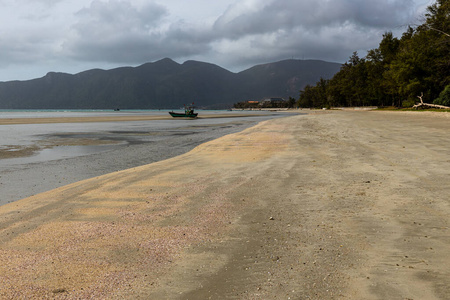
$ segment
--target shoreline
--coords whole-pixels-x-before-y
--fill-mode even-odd
[[[0,207],[0,279],[4,284],[0,292],[1,297],[109,298],[200,299],[209,298],[246,298],[273,299],[279,297],[329,299],[344,297],[350,299],[445,299],[450,285],[450,264],[447,259],[450,236],[448,173],[450,165],[448,144],[450,125],[445,119],[430,116],[376,112],[328,112],[268,120],[246,129],[199,145],[189,152],[166,160],[78,182]]]
[[[67,123],[78,123],[115,122],[138,121],[170,120],[177,120],[170,116],[160,115],[156,115],[147,116],[143,115],[135,116],[129,115],[131,116],[106,116],[84,117],[59,117],[15,118],[0,118],[0,125],[8,125],[31,124],[44,124]],[[197,119],[226,118],[250,117],[259,116],[264,116],[268,114],[234,114],[230,113],[228,114],[205,114],[198,117]]]
[[[0,170],[2,174],[0,178],[0,205],[11,202],[82,180],[117,171],[152,163],[186,153],[198,145],[224,135],[240,131],[261,121],[275,117],[270,115],[253,115],[249,117],[236,114],[227,119],[228,114],[218,114],[209,119],[185,120],[173,120],[169,115],[167,123],[160,123],[159,117],[153,119],[149,116],[143,116],[151,121],[135,121],[135,115],[113,120],[122,122],[98,122],[95,126],[85,122],[99,117],[78,117],[78,123],[69,123],[74,118],[51,118],[55,121],[64,122],[55,127],[45,118],[26,118],[27,125],[19,125],[15,130],[13,125],[0,126],[18,134],[21,127],[27,133],[25,126],[36,125],[35,129],[19,139],[8,140],[0,149]],[[19,123],[24,124],[22,118]]]

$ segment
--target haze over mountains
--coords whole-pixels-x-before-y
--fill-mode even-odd
[[[108,70],[94,69],[75,74],[49,72],[46,76],[34,80],[0,82],[0,109],[151,109],[178,108],[193,101],[197,107],[213,109],[229,108],[236,102],[251,100],[259,100],[269,97],[298,98],[299,92],[306,84],[314,84],[321,78],[329,79],[340,70],[341,64],[315,60],[287,60],[255,66],[239,73],[234,73],[213,64],[195,61],[187,61],[181,64],[168,58],[136,67],[124,67]]]

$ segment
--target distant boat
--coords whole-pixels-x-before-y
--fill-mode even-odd
[[[172,111],[168,113],[173,117],[188,118],[197,118],[198,114],[199,113],[194,113],[194,110],[192,106],[185,106],[185,111],[184,113],[180,113],[174,112]]]

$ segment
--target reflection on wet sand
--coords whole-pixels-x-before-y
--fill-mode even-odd
[[[52,159],[57,159],[61,158],[63,153],[67,156],[77,156],[76,153],[84,152],[88,153],[93,152],[88,149],[96,149],[92,146],[109,145],[116,145],[120,143],[119,141],[82,138],[60,138],[58,139],[49,139],[37,142],[31,145],[8,145],[0,146],[0,159],[14,159],[33,156],[38,156],[43,153],[46,153],[45,156]],[[19,163],[26,163],[33,162],[33,160],[27,159],[27,161],[22,161]],[[42,160],[36,157],[35,161],[40,161]],[[100,150],[101,148],[96,147]]]

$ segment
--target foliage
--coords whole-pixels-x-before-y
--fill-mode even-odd
[[[418,95],[424,94],[423,101],[431,102],[436,99],[442,103],[443,99],[448,99],[444,90],[450,83],[450,0],[437,0],[434,4],[428,7],[425,22],[416,28],[408,27],[401,38],[394,37],[390,31],[385,33],[377,49],[373,49],[368,52],[365,58],[360,58],[355,51],[350,58],[330,80],[320,80],[315,86],[307,85],[300,93],[298,103],[300,107],[366,106],[383,106],[409,107],[413,106],[417,100]]]
[[[434,104],[448,106],[450,106],[450,85],[447,85],[445,89],[441,93],[439,97],[434,102]]]

